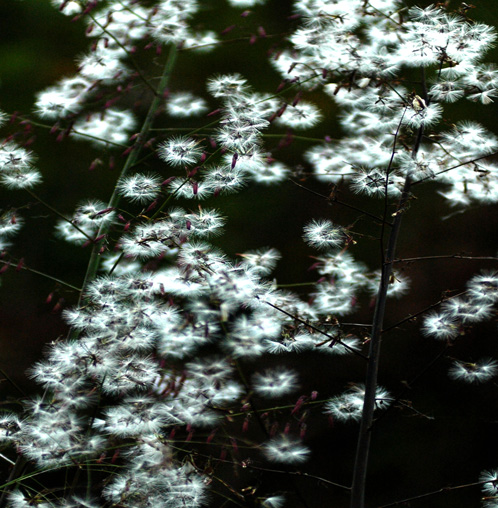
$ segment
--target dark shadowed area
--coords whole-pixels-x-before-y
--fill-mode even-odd
[[[468,279],[481,269],[496,269],[496,261],[443,258],[400,262],[397,268],[412,280],[409,295],[388,302],[379,379],[400,400],[375,423],[368,492],[372,508],[446,487],[476,482],[481,471],[498,467],[498,385],[494,382],[481,386],[454,383],[446,375],[450,358],[498,357],[497,322],[474,326],[462,340],[446,351],[444,343],[421,336],[417,319],[408,319],[440,300],[444,294],[453,295],[463,290]],[[3,406],[12,410],[21,397],[39,390],[29,377],[28,368],[41,358],[45,344],[64,338],[68,331],[61,312],[77,303],[78,294],[53,278],[80,288],[91,248],[71,246],[57,239],[53,228],[59,219],[31,194],[1,189],[0,212],[13,206],[27,222],[8,253],[14,263],[0,275],[0,390]],[[247,250],[271,246],[283,254],[274,275],[279,284],[312,283],[320,276],[311,269],[316,253],[301,240],[303,226],[312,218],[328,218],[359,233],[349,251],[373,270],[380,266],[378,230],[358,209],[381,215],[383,203],[352,194],[346,184],[336,187],[334,197],[350,206],[343,206],[331,198],[331,188],[303,175],[309,169],[301,154],[310,144],[302,138],[272,152],[294,171],[292,180],[278,187],[251,186],[237,194],[208,199],[202,206],[219,208],[228,219],[224,235],[213,241],[231,257]],[[86,51],[85,26],[58,13],[47,0],[7,1],[2,5],[0,19],[0,110],[20,116],[32,113],[35,93],[76,71],[75,57]],[[170,90],[189,90],[208,99],[212,111],[218,106],[205,90],[205,78],[214,74],[237,72],[248,78],[255,91],[276,91],[281,79],[266,59],[276,55],[287,32],[296,26],[290,1],[269,1],[246,17],[219,0],[196,17],[199,26],[225,32],[221,50],[203,54],[180,52]],[[450,255],[497,257],[498,206],[491,205],[460,211],[439,197],[435,183],[417,186],[401,227],[398,259]],[[121,152],[101,152],[83,141],[65,140],[60,143],[48,128],[35,126],[16,137],[36,152],[44,183],[37,188],[37,197],[68,216],[83,198],[109,199],[123,160]],[[308,423],[306,442],[313,450],[309,473],[341,485],[350,483],[358,425],[328,421],[317,407]],[[365,368],[355,357],[323,357],[313,354],[285,358],[286,364],[300,369],[303,394],[317,389],[321,399],[339,393],[351,382],[363,382]],[[296,475],[291,478],[310,508],[348,506],[348,494],[329,483]],[[468,508],[479,506],[480,487],[469,487],[431,496],[399,506]],[[445,109],[445,122],[450,125],[460,118],[474,119],[496,133],[498,106],[459,102]],[[316,91],[305,97],[320,106],[326,116],[322,124],[302,136],[339,138],[340,134],[333,103]],[[358,301],[358,313],[343,320],[351,323],[351,333],[367,339],[368,329],[357,325],[371,323],[373,303],[367,294]],[[498,27],[498,2],[477,0],[469,16]],[[254,481],[266,488],[288,490],[288,476],[262,472]],[[148,96],[138,88],[121,100],[133,107],[138,117],[145,116]],[[159,75],[163,56],[149,51],[141,64],[146,74]],[[197,119],[182,122],[162,116],[156,122],[162,129],[191,128],[199,124]],[[151,157],[144,163],[147,169],[169,177],[160,160]],[[304,285],[293,289],[305,299],[312,287]],[[283,136],[266,139],[269,148],[277,147]],[[491,51],[486,60],[498,62],[498,50]],[[290,497],[288,506],[302,506],[296,498]],[[12,133],[9,125],[2,129],[2,138]],[[404,86],[418,90],[415,82]],[[50,277],[24,269],[28,267]],[[186,208],[197,204],[179,203]],[[242,478],[240,488],[248,487]]]

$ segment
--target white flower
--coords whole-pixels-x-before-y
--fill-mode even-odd
[[[247,84],[247,80],[239,74],[229,74],[214,77],[209,79],[207,86],[209,92],[215,97],[231,97],[243,94],[248,89]]]
[[[304,462],[309,459],[310,449],[303,445],[299,439],[284,434],[274,438],[263,444],[263,452],[267,459],[273,462],[285,464],[299,464]]]
[[[298,383],[297,374],[295,371],[283,368],[275,368],[277,369],[267,370],[263,373],[255,373],[252,377],[252,385],[255,392],[259,395],[266,398],[278,398],[281,396],[291,393],[298,388]]]
[[[117,187],[118,192],[124,197],[133,202],[146,203],[153,200],[159,194],[160,190],[161,179],[157,176],[153,175],[135,174],[135,175],[123,178],[118,182]]]
[[[136,121],[133,115],[130,111],[113,109],[108,109],[101,113],[95,113],[87,117],[81,118],[75,122],[72,135],[78,139],[86,139],[98,146],[104,145],[108,143],[125,144],[129,138],[132,131],[136,126]]]
[[[159,146],[158,153],[159,157],[166,162],[174,166],[190,165],[198,162],[202,154],[202,148],[197,141],[192,138],[181,136],[170,138],[170,139]]]
[[[335,247],[342,245],[345,241],[346,237],[343,228],[335,225],[330,220],[313,220],[304,227],[304,240],[311,246],[320,249]]]
[[[454,362],[448,373],[449,377],[454,380],[460,380],[469,383],[482,383],[488,381],[498,374],[498,362],[489,358],[485,358],[473,363],[467,362],[463,362],[456,360]]]
[[[170,94],[166,102],[166,110],[172,117],[185,118],[187,117],[198,116],[207,111],[207,104],[205,100],[199,97],[194,96],[191,92],[176,92]]]
[[[313,127],[319,123],[322,119],[322,115],[318,107],[311,103],[300,101],[296,106],[288,105],[282,115],[277,117],[276,122],[279,125],[299,129],[305,129]]]

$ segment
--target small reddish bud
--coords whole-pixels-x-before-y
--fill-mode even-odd
[[[145,212],[146,213],[150,212],[152,210],[157,207],[158,201],[156,200],[154,200],[148,207]]]
[[[134,146],[131,146],[129,147],[125,150],[123,151],[121,155],[124,157],[126,156],[133,150]]]
[[[16,267],[16,271],[19,272],[23,268],[24,264],[24,258],[21,258],[18,263]]]
[[[65,298],[60,298],[52,310],[52,313],[57,313],[61,310],[65,300],[63,299]]]
[[[276,91],[277,93],[281,91],[286,85],[286,81],[282,81],[278,86]]]
[[[305,396],[301,396],[296,403],[291,413],[291,415],[293,415],[299,411],[302,407],[306,399],[306,397]]]
[[[306,434],[307,428],[306,424],[302,423],[301,426],[299,435],[301,439],[305,439],[304,438]]]
[[[276,435],[279,427],[277,422],[276,422],[271,425],[269,432],[270,437],[272,437]]]
[[[267,35],[265,29],[261,26],[259,26],[258,29],[258,33],[260,37],[265,38],[266,38]]]
[[[249,420],[250,419],[246,418],[243,423],[242,429],[242,433],[243,431],[244,433],[248,431],[249,425]]]
[[[109,213],[115,209],[113,207],[109,207],[109,208],[104,209],[96,213],[95,216],[98,216],[103,215]]]
[[[103,164],[102,160],[98,158],[95,158],[90,165],[89,170],[90,171],[92,171]]]
[[[166,186],[170,184],[170,183],[176,179],[177,178],[173,176],[165,180],[161,183],[161,186]]]
[[[236,29],[236,25],[231,25],[227,27],[223,30],[222,30],[221,34],[224,35],[228,33],[234,29],[235,27]]]
[[[278,117],[282,116],[285,111],[287,108],[287,104],[285,104],[278,110],[277,114],[277,118]]]

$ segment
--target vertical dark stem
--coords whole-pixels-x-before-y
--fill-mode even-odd
[[[128,174],[138,159],[140,151],[146,140],[152,126],[153,121],[163,99],[177,56],[177,48],[171,44],[160,82],[142,127],[135,144],[128,157],[124,165],[118,180]],[[100,240],[95,240],[86,273],[78,305],[81,306],[84,296],[84,292],[90,282],[94,279],[97,272],[100,260],[100,253],[105,237],[108,232],[109,224],[104,224],[99,230],[95,238]],[[19,454],[8,480],[0,497],[0,508],[6,501],[6,497],[11,487],[19,477],[28,460]],[[113,193],[108,204],[108,208],[116,208],[119,202],[120,198],[115,185]],[[68,339],[75,339],[79,333],[72,327],[68,335]],[[43,397],[45,398],[47,391]]]
[[[378,369],[380,357],[381,337],[386,307],[387,293],[392,271],[402,218],[410,195],[411,183],[411,178],[409,174],[405,181],[403,190],[397,206],[381,270],[381,276],[373,319],[370,342],[369,355],[365,384],[365,392],[363,409],[356,452],[351,495],[351,508],[364,508],[365,498],[365,492],[373,415],[375,409]],[[419,128],[412,153],[412,157],[415,158],[421,143],[423,131],[423,126]]]
[[[160,82],[155,95],[135,144],[126,161],[121,172],[119,179],[123,178],[131,169],[138,159],[140,151],[148,136],[155,116],[164,97],[164,93],[168,85],[172,70],[176,61],[177,49],[173,44],[170,49]],[[82,287],[79,304],[83,301],[84,293],[88,285],[95,277],[99,265],[100,257],[100,251],[109,227],[108,223],[103,224],[95,237],[100,240],[95,241],[93,248],[84,281]],[[116,185],[107,208],[116,208],[120,199]]]
[[[385,312],[388,286],[392,271],[393,261],[403,213],[410,191],[411,182],[409,175],[405,181],[403,192],[398,204],[396,213],[391,232],[381,273],[381,277],[374,314],[370,342],[369,357],[365,385],[365,393],[362,417],[360,426],[353,477],[351,501],[351,508],[364,508],[365,489],[371,434],[371,428],[375,406],[375,399],[376,395],[378,367],[380,355],[381,336]]]

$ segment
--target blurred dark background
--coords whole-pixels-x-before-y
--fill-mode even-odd
[[[472,360],[485,356],[498,357],[496,322],[475,327],[446,354],[439,356],[444,345],[422,337],[417,323],[407,323],[385,335],[379,382],[395,395],[403,391],[405,384],[425,372],[402,398],[415,409],[392,410],[378,422],[371,457],[370,495],[372,507],[453,485],[476,481],[481,470],[498,466],[498,446],[494,438],[498,429],[498,385],[472,386],[454,383],[447,378],[448,356]],[[231,256],[249,249],[271,246],[283,253],[274,277],[281,284],[315,281],[318,276],[309,270],[314,252],[301,242],[302,226],[311,218],[329,218],[341,225],[353,224],[358,213],[325,201],[289,182],[279,187],[252,186],[237,195],[210,200],[202,205],[218,207],[228,217],[226,234],[215,242]],[[35,93],[76,72],[74,58],[88,48],[84,24],[59,14],[47,0],[8,1],[2,4],[0,20],[0,109],[8,113],[31,114]],[[280,46],[286,33],[293,28],[291,1],[269,0],[265,6],[257,6],[247,18],[221,1],[200,2],[207,7],[196,19],[199,28],[221,29],[234,26],[224,37],[223,50],[204,54],[180,53],[170,90],[189,90],[208,99],[212,110],[218,106],[205,92],[205,78],[216,73],[237,72],[248,78],[256,91],[275,91],[281,79],[267,61],[267,55]],[[44,345],[68,332],[59,310],[75,304],[78,295],[37,274],[11,268],[1,275],[0,300],[0,367],[3,372],[0,388],[4,406],[10,409],[21,396],[14,383],[26,394],[36,391],[25,370],[41,357]],[[416,189],[416,199],[403,222],[397,257],[410,257],[462,253],[475,256],[497,256],[497,205],[484,206],[457,213],[437,194],[438,186],[431,184]],[[68,215],[83,198],[109,199],[122,159],[118,153],[104,155],[84,142],[69,140],[60,143],[45,128],[35,128],[20,139],[30,139],[45,181],[36,190],[41,198]],[[22,191],[10,192],[0,189],[0,210],[16,207],[27,221],[9,253],[13,259],[23,258],[27,266],[81,287],[90,250],[62,243],[53,234],[57,219]],[[469,278],[481,269],[497,267],[495,262],[448,259],[407,264],[402,269],[413,280],[410,295],[389,303],[386,327],[439,301],[444,291],[459,292]],[[320,453],[314,453],[309,472],[342,484],[349,484],[357,430],[356,424],[328,426],[323,417],[308,432],[307,443]],[[363,382],[363,366],[355,359],[311,357],[286,360],[304,373],[309,366],[308,377],[302,376],[303,391],[317,389],[323,398],[342,392],[350,381]],[[496,133],[497,105],[484,106],[464,101],[445,108],[445,118],[450,123],[463,118],[477,120]],[[428,497],[405,506],[469,508],[480,506],[478,487]],[[301,478],[297,484],[312,506],[347,506],[347,498],[340,490]],[[327,118],[307,136],[340,136],[332,103],[317,92],[308,98],[322,107]],[[349,251],[373,270],[379,267],[378,242],[365,236]],[[476,0],[469,14],[475,19],[498,27],[498,2]],[[300,154],[310,144],[297,140],[287,148],[275,151],[275,156],[294,169],[306,165]],[[342,186],[340,200],[378,214],[382,203],[355,196]],[[351,321],[368,324],[373,310],[367,297]],[[331,190],[310,179],[303,184],[325,195]],[[248,40],[262,26],[269,36],[249,45]],[[262,481],[286,490],[278,475]],[[157,123],[166,128],[181,124],[161,116]],[[150,73],[160,72],[152,56],[145,65]],[[89,171],[90,163],[99,156],[104,165]],[[486,61],[498,61],[498,50],[490,51]],[[366,233],[371,225],[362,220],[356,227]],[[181,121],[182,127],[198,125],[199,120]],[[115,156],[115,169],[109,169],[109,156]],[[4,137],[12,132],[12,125],[2,129]],[[276,146],[279,140],[269,139],[268,147]],[[296,289],[306,299],[307,288]],[[461,2],[451,2],[455,9]]]

